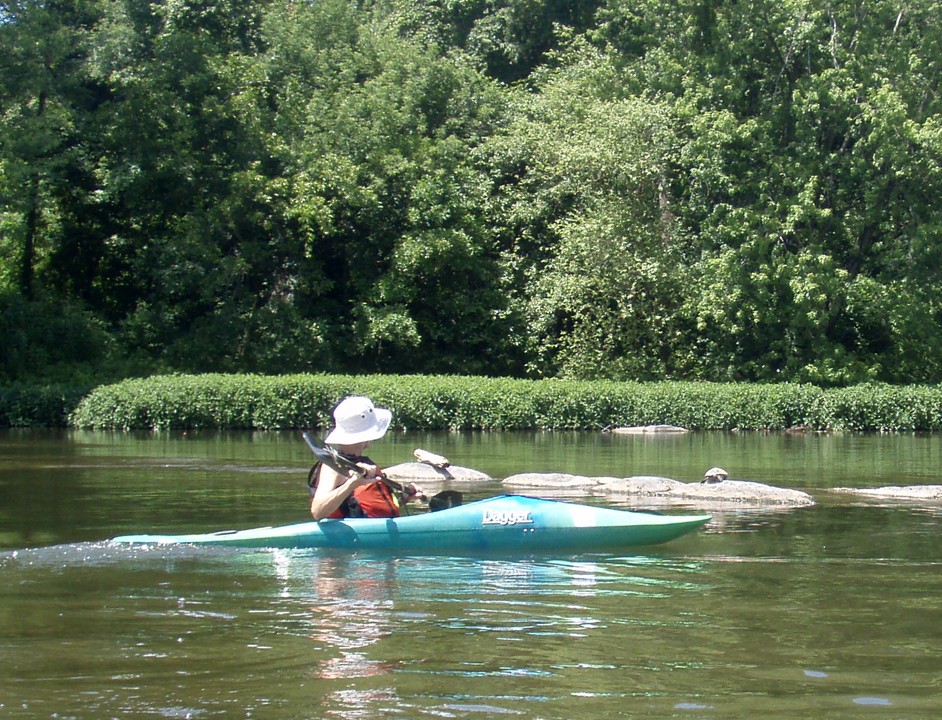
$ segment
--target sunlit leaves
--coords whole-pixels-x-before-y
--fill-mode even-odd
[[[937,0],[900,4],[754,0],[737,3],[678,0],[475,0],[354,2],[78,0],[66,3],[7,3],[0,23],[0,232],[0,291],[74,300],[104,320],[124,351],[147,367],[278,372],[302,369],[397,370],[633,378],[792,379],[839,385],[864,380],[942,380],[942,226],[937,199],[942,195],[942,22]]]

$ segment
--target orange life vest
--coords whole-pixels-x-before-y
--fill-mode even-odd
[[[400,515],[398,496],[389,486],[381,481],[378,481],[362,486],[355,489],[350,500],[356,503],[359,507],[363,517],[396,517]],[[353,517],[352,514],[346,517]]]
[[[373,518],[396,517],[400,516],[400,504],[398,493],[380,480],[356,488],[341,504],[339,508],[326,517],[331,519],[354,518]],[[321,463],[317,463],[311,470],[308,477],[308,483],[312,497],[316,489],[319,478],[319,474]],[[367,457],[358,457],[355,461],[373,464]]]

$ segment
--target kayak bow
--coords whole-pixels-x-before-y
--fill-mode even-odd
[[[605,508],[525,496],[502,495],[435,512],[392,518],[353,518],[300,523],[291,525],[184,535],[128,535],[114,538],[112,542],[127,544],[180,544],[215,545],[254,548],[328,548],[428,553],[440,551],[459,552],[570,550],[574,551],[659,544],[677,538],[702,526],[712,518],[708,515],[669,515]]]

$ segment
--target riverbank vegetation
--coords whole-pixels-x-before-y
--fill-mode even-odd
[[[179,0],[67,0],[0,3],[0,382],[88,384],[158,373],[405,373],[577,380],[798,383],[837,387],[877,381],[904,385],[942,381],[942,44],[942,13],[938,0],[895,3],[633,0],[371,0]],[[718,387],[729,393],[816,395],[803,386],[668,385],[664,395]],[[496,420],[470,413],[475,425],[516,424],[514,412],[543,423],[540,409],[515,410],[511,401]],[[587,410],[571,423],[627,422],[631,418]],[[721,420],[719,424],[774,425],[784,418]],[[160,426],[176,422],[169,410],[144,422]]]
[[[347,394],[365,394],[394,411],[393,428],[412,430],[602,430],[641,425],[670,424],[693,430],[764,430],[942,431],[942,389],[935,387],[872,385],[826,389],[806,384],[754,384],[683,382],[644,383],[611,381],[539,380],[450,376],[320,375],[261,376],[208,374],[160,376],[102,386],[82,396],[60,388],[26,394],[0,393],[0,425],[72,425],[84,428],[121,430],[226,429],[329,429],[332,407]]]

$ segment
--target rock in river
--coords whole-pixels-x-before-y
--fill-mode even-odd
[[[685,433],[689,431],[682,427],[664,424],[655,425],[620,427],[613,428],[607,431],[618,434],[664,434]]]
[[[802,491],[778,487],[750,481],[728,480],[716,484],[685,483],[668,478],[653,476],[637,476],[622,478],[581,476],[555,473],[525,473],[507,477],[503,482],[504,486],[515,491],[530,489],[565,490],[578,489],[595,495],[625,495],[656,499],[667,502],[709,504],[794,507],[814,505],[814,500],[810,495]]]
[[[492,478],[484,473],[468,468],[452,465],[445,467],[437,467],[424,462],[406,462],[385,469],[385,473],[390,479],[402,482],[420,482],[439,481],[464,482],[471,483],[491,480]]]
[[[833,488],[834,492],[859,495],[874,498],[908,500],[942,500],[942,485],[913,485],[909,486],[885,486],[877,488],[857,488],[843,487]]]

